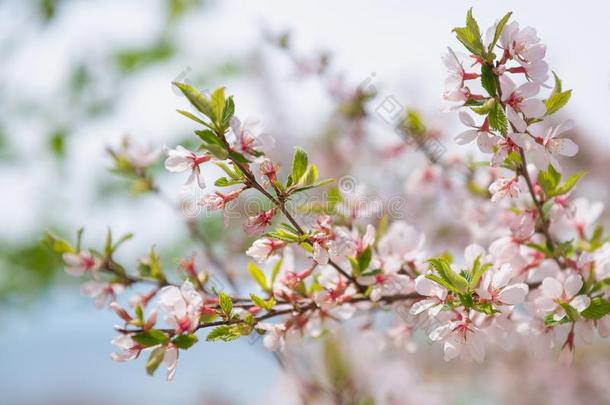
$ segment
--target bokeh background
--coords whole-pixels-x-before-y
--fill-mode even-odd
[[[133,262],[155,243],[168,269],[175,265],[175,258],[197,250],[181,215],[156,196],[131,192],[129,182],[109,172],[111,161],[106,151],[127,135],[141,144],[156,147],[186,142],[193,128],[174,111],[187,103],[169,84],[174,80],[187,80],[201,90],[224,86],[235,96],[239,116],[260,114],[278,142],[280,156],[296,145],[321,144],[317,141],[341,143],[340,135],[329,136],[338,105],[328,88],[371,80],[383,95],[393,95],[402,105],[415,107],[434,125],[448,132],[447,148],[452,150],[450,138],[459,128],[455,114],[442,113],[441,94],[445,71],[439,58],[448,45],[457,46],[450,28],[462,24],[467,8],[473,6],[478,20],[486,27],[510,9],[523,25],[533,25],[548,46],[547,61],[574,93],[563,115],[576,121],[583,163],[603,182],[610,166],[607,155],[610,126],[610,55],[607,51],[608,7],[605,2],[458,1],[320,1],[98,0],[5,0],[0,3],[0,299],[0,392],[4,403],[291,403],[292,380],[281,373],[275,361],[257,342],[244,341],[231,344],[199,344],[181,358],[176,379],[171,383],[146,376],[141,361],[118,365],[109,359],[115,314],[96,310],[90,299],[78,295],[78,282],[62,273],[60,263],[40,241],[47,228],[71,238],[78,227],[85,227],[85,242],[100,245],[108,226],[117,234],[135,232],[122,259]],[[537,384],[558,384],[547,400],[561,403],[575,393],[598,390],[586,403],[602,403],[605,387],[599,376],[608,375],[608,365],[602,361],[607,350],[591,352],[591,374],[557,369],[540,362],[530,386],[516,378],[526,361],[517,354],[492,357],[479,371],[452,363],[444,372],[452,375],[442,384],[420,378],[435,374],[434,365],[441,361],[439,353],[426,347],[411,368],[382,359],[375,386],[393,383],[410,386],[428,403],[528,403],[505,387],[535,391]],[[383,174],[359,173],[357,153],[348,162],[325,161],[329,171],[339,166],[372,182],[383,180],[388,188],[400,187],[420,158],[414,155],[388,165]],[[219,218],[204,218],[199,225],[216,237],[220,253],[242,247],[238,237],[222,230]],[[366,127],[369,142],[390,147],[398,141],[382,121],[373,119]],[[158,170],[158,183],[171,200],[177,202],[181,181]],[[607,201],[607,187],[589,187],[588,192],[598,200]],[[289,50],[277,45],[289,39]],[[321,79],[318,69],[332,72]]]

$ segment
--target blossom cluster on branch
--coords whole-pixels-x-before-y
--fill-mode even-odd
[[[184,175],[189,186],[207,190],[203,174],[209,165],[217,165],[225,174],[215,180],[216,190],[202,196],[196,204],[208,211],[226,211],[233,201],[250,192],[261,196],[268,204],[241,224],[246,234],[257,237],[244,253],[253,260],[246,267],[258,290],[246,296],[236,295],[237,290],[218,291],[211,282],[210,273],[193,257],[180,261],[177,277],[167,276],[154,249],[139,261],[137,271],[131,272],[115,260],[114,253],[131,235],[114,240],[110,231],[103,250],[81,248],[81,231],[74,245],[50,234],[47,241],[62,255],[69,275],[91,277],[83,286],[83,292],[94,297],[98,306],[109,306],[122,320],[112,357],[117,361],[131,360],[148,351],[147,370],[151,374],[164,362],[169,380],[174,376],[179,354],[198,342],[198,333],[207,330],[206,341],[230,341],[253,334],[262,335],[266,349],[280,351],[304,338],[321,336],[327,330],[359,314],[382,310],[394,315],[396,323],[386,334],[410,343],[415,330],[424,330],[432,341],[442,343],[445,359],[463,358],[482,362],[488,345],[509,346],[519,339],[535,340],[549,350],[558,350],[561,361],[570,362],[577,345],[591,342],[595,332],[604,337],[609,334],[610,244],[595,221],[601,212],[584,201],[570,196],[582,173],[564,176],[559,159],[576,155],[579,146],[562,135],[568,125],[549,127],[547,118],[567,104],[572,90],[564,90],[558,76],[553,72],[554,84],[546,98],[541,95],[551,77],[545,57],[546,48],[532,27],[521,28],[507,13],[482,35],[478,24],[469,10],[465,26],[452,30],[469,53],[465,56],[449,48],[443,60],[449,72],[443,97],[458,111],[461,122],[470,129],[454,137],[458,145],[476,141],[482,153],[490,155],[489,161],[473,163],[471,170],[493,166],[493,176],[484,190],[470,190],[493,204],[493,217],[501,219],[489,224],[494,240],[487,246],[469,243],[459,261],[446,251],[430,252],[423,233],[404,221],[386,218],[372,223],[336,188],[331,188],[325,201],[304,214],[290,204],[297,194],[332,185],[333,179],[320,180],[318,170],[304,149],[296,148],[289,170],[280,170],[282,165],[269,157],[275,141],[265,133],[259,119],[238,120],[233,99],[220,87],[208,97],[185,83],[174,83],[196,110],[177,112],[194,121],[199,148],[193,151],[179,145],[166,151],[165,169]],[[136,178],[139,189],[160,192],[147,170],[158,158],[158,153],[124,145],[122,150],[112,152],[117,172]],[[137,284],[150,286],[121,302],[125,290]],[[212,260],[222,275],[222,257]],[[226,226],[234,225],[225,214]],[[425,172],[428,180],[437,172]]]

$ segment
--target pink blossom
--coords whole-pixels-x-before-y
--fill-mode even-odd
[[[262,232],[270,225],[272,220],[277,210],[274,208],[262,212],[257,215],[249,217],[247,222],[243,225],[243,229],[245,230],[248,235],[254,235],[258,234]]]
[[[252,245],[246,252],[247,255],[253,258],[259,262],[264,262],[268,260],[275,252],[285,247],[288,244],[284,241],[276,240],[266,237],[255,240]]]
[[[510,198],[514,198],[518,197],[521,192],[525,189],[525,183],[521,175],[516,177],[506,178],[499,178],[492,183],[489,187],[489,191],[492,195],[491,200],[493,202],[497,202],[503,199],[508,196]]]
[[[569,129],[570,125],[568,122],[558,125],[557,127],[548,129],[544,138],[540,137],[536,137],[530,152],[534,164],[540,169],[546,169],[550,163],[558,172],[561,172],[561,167],[558,160],[559,155],[570,157],[577,155],[579,149],[578,145],[568,138],[557,138],[561,133]]]
[[[527,128],[527,123],[518,113],[523,113],[526,118],[541,118],[546,112],[545,104],[540,99],[532,98],[539,93],[539,85],[532,83],[526,83],[517,88],[513,81],[508,76],[500,76],[500,82],[502,93],[502,100],[506,105],[506,109],[507,117],[518,132],[524,132]]]
[[[200,292],[196,291],[190,281],[185,281],[180,288],[173,286],[167,286],[161,289],[159,296],[159,305],[166,314],[165,320],[170,326],[174,328],[177,334],[194,331],[199,324],[199,319],[203,305],[203,298]]]
[[[540,288],[541,294],[535,301],[537,307],[543,314],[554,312],[553,319],[559,321],[566,316],[566,311],[559,303],[567,304],[578,312],[582,312],[589,306],[591,301],[589,297],[585,294],[577,295],[583,285],[583,281],[580,275],[571,274],[562,281],[555,278],[548,277],[544,279]]]
[[[471,116],[462,110],[459,114],[460,119],[463,124],[474,129],[465,131],[457,135],[454,139],[460,146],[471,142],[476,139],[479,149],[484,153],[493,153],[493,148],[501,139],[489,131],[488,119],[487,118],[481,126],[477,126]]]
[[[523,302],[529,290],[527,284],[521,283],[509,284],[515,273],[510,264],[507,263],[502,265],[499,269],[489,269],[483,276],[481,280],[480,285],[476,291],[481,299],[501,305],[517,305]]]
[[[235,136],[235,149],[239,152],[247,156],[258,157],[267,152],[275,146],[275,140],[269,135],[263,132],[262,123],[260,119],[254,117],[250,117],[242,124],[240,120],[236,117],[231,118],[230,126],[232,131]]]
[[[110,304],[111,302],[116,300],[116,296],[124,292],[125,290],[125,286],[121,284],[115,283],[104,282],[94,280],[84,283],[81,287],[81,292],[82,294],[95,299],[95,304],[97,308],[102,308]]]
[[[85,272],[89,272],[93,273],[99,269],[102,263],[101,260],[89,252],[82,251],[78,253],[63,253],[63,259],[65,266],[65,271],[72,276],[82,276]]]
[[[174,149],[169,149],[167,153],[168,157],[165,161],[165,168],[171,172],[182,172],[190,170],[191,174],[190,175],[185,183],[187,185],[193,184],[196,181],[198,185],[201,189],[205,188],[205,183],[201,174],[200,165],[210,160],[211,156],[207,154],[202,155],[198,155],[180,145],[179,145]]]

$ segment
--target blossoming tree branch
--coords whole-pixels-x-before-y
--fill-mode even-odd
[[[609,334],[610,245],[600,226],[589,232],[591,223],[578,220],[577,213],[589,209],[570,195],[583,173],[565,175],[559,162],[578,153],[578,145],[562,135],[569,123],[550,127],[548,119],[568,102],[572,91],[564,89],[556,73],[550,74],[544,58],[546,50],[532,27],[521,28],[507,13],[483,34],[470,10],[464,26],[452,30],[469,54],[463,55],[449,48],[443,60],[449,72],[444,97],[468,129],[454,138],[459,145],[475,141],[483,154],[491,155],[488,161],[476,163],[471,170],[493,169],[495,175],[483,196],[494,204],[495,216],[503,219],[492,225],[495,238],[487,247],[471,243],[458,261],[446,252],[427,253],[424,234],[403,221],[366,223],[338,208],[343,196],[332,188],[327,201],[308,219],[289,204],[297,194],[329,186],[333,180],[320,180],[317,168],[302,148],[296,148],[291,164],[284,163],[285,170],[267,154],[274,142],[262,129],[261,122],[250,117],[242,122],[236,117],[233,97],[227,97],[221,87],[208,97],[185,83],[175,83],[196,111],[177,111],[194,122],[199,147],[195,152],[180,146],[167,150],[166,170],[184,176],[191,187],[206,188],[202,174],[208,165],[217,165],[225,174],[214,182],[217,190],[202,197],[197,204],[209,211],[226,211],[231,202],[250,192],[263,198],[269,207],[248,218],[242,225],[246,234],[258,237],[244,253],[252,259],[246,269],[259,289],[241,297],[230,291],[219,291],[210,283],[210,273],[192,257],[181,260],[176,276],[166,275],[153,248],[141,259],[135,272],[115,260],[115,253],[131,235],[115,240],[110,232],[102,250],[83,248],[79,231],[75,245],[50,234],[47,241],[62,255],[68,274],[90,278],[83,286],[84,293],[96,297],[97,306],[109,306],[121,319],[112,359],[126,362],[147,352],[146,369],[151,375],[164,362],[169,380],[174,376],[179,355],[204,337],[207,342],[228,342],[253,334],[263,335],[264,347],[277,352],[302,339],[316,337],[357,314],[382,310],[396,316],[400,334],[408,340],[416,330],[424,330],[431,340],[442,345],[445,360],[459,358],[481,362],[489,345],[503,346],[514,337],[539,341],[549,351],[558,351],[560,360],[569,363],[577,346],[591,342],[595,332],[604,337]],[[124,145],[126,150],[112,152],[117,171],[136,179],[137,188],[160,192],[148,170],[159,156]],[[557,225],[563,222],[573,223],[574,237],[565,237]],[[222,258],[212,257],[217,270],[223,275]],[[128,298],[124,293],[137,285],[143,285]],[[226,215],[226,226],[235,226]]]

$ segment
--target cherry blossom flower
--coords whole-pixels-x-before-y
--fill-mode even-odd
[[[566,311],[560,304],[567,304],[578,312],[582,312],[589,306],[591,301],[589,297],[585,294],[577,295],[583,285],[583,281],[580,275],[571,274],[562,281],[555,278],[548,277],[544,279],[540,288],[541,296],[536,298],[535,302],[537,307],[541,312],[546,313],[554,312],[553,319],[559,321],[566,316]]]
[[[521,176],[515,176],[517,177],[505,178],[499,178],[492,183],[489,187],[489,191],[492,195],[491,200],[493,202],[497,202],[503,199],[508,196],[510,198],[514,198],[518,197],[521,192],[526,189],[525,182]]]
[[[244,223],[243,228],[248,235],[254,235],[259,234],[262,232],[270,225],[273,218],[275,215],[276,211],[275,207],[270,209],[262,212],[257,215],[249,217],[246,223]]]
[[[594,225],[601,215],[605,205],[601,202],[592,202],[585,198],[581,197],[576,199],[572,203],[572,210],[571,215],[568,215],[565,220],[569,225],[575,229],[580,238],[586,238],[587,231]]]
[[[95,280],[92,280],[85,283],[81,286],[81,293],[84,295],[95,299],[95,304],[97,308],[102,308],[109,305],[111,302],[116,300],[116,296],[124,292],[125,290],[125,286],[121,284],[115,283],[103,282]]]
[[[140,344],[136,343],[129,335],[121,334],[110,342],[120,350],[118,353],[111,353],[111,357],[113,361],[120,362],[124,362],[138,357],[141,352],[145,347]]]
[[[454,139],[460,146],[471,142],[476,139],[479,149],[484,153],[493,153],[493,148],[501,139],[489,131],[489,124],[487,118],[481,126],[477,126],[471,116],[465,112],[461,110],[459,117],[462,123],[467,126],[473,128],[457,135]]]
[[[425,311],[427,311],[429,317],[435,317],[441,310],[447,295],[447,290],[435,282],[429,279],[424,275],[420,275],[415,280],[415,288],[416,292],[429,298],[421,300],[413,304],[410,310],[411,314],[417,315]]]
[[[173,286],[167,286],[162,288],[159,294],[159,305],[166,314],[165,320],[170,326],[174,328],[177,334],[181,334],[187,332],[192,332],[199,324],[199,319],[203,305],[203,298],[201,293],[197,292],[190,281],[185,281],[180,288]]]
[[[433,330],[429,336],[432,341],[440,341],[444,342],[444,357],[445,361],[449,361],[459,356],[465,360],[473,360],[480,364],[483,360],[485,355],[485,339],[481,332],[472,322],[468,314],[462,313],[456,313],[452,319],[442,324]]]
[[[65,266],[65,271],[72,276],[82,276],[84,273],[89,272],[93,273],[100,268],[102,261],[89,252],[82,251],[78,253],[63,253],[63,259]]]
[[[236,117],[233,117],[230,122],[230,126],[232,131],[235,136],[235,149],[242,154],[256,158],[267,152],[275,146],[275,140],[263,131],[262,123],[260,119],[254,117],[250,117],[242,124],[240,120]]]
[[[526,27],[520,30],[518,22],[514,21],[507,24],[502,32],[500,40],[501,46],[514,58],[519,62],[524,63],[529,63],[541,60],[544,58],[546,51],[546,46],[540,42],[535,29],[531,27]]]
[[[200,165],[210,160],[211,156],[207,154],[198,155],[180,145],[179,145],[174,149],[170,149],[167,151],[168,157],[165,161],[165,168],[171,172],[182,172],[190,170],[191,174],[186,180],[185,185],[193,184],[196,181],[201,190],[205,188],[205,183],[203,177],[201,176]]]
[[[204,196],[198,201],[198,205],[206,208],[211,211],[224,210],[228,203],[238,198],[240,194],[243,190],[239,189],[225,194],[217,191],[213,193],[208,194]]]
[[[349,233],[343,228],[334,229],[332,218],[327,215],[322,215],[317,218],[316,223],[313,227],[314,232],[310,239],[313,241],[313,259],[319,264],[327,264],[331,259],[336,260],[344,260],[345,256],[353,254],[355,250],[355,245]]]
[[[403,221],[395,221],[389,228],[386,234],[379,240],[378,249],[378,255],[385,273],[397,273],[405,263],[414,263],[422,260],[423,248],[425,241],[425,235]]]
[[[273,163],[270,159],[266,158],[259,164],[259,170],[262,175],[266,177],[267,184],[273,184],[277,179],[277,171],[279,167]]]
[[[498,269],[490,269],[486,271],[481,280],[480,285],[476,291],[481,300],[489,301],[501,305],[517,305],[523,302],[529,290],[528,285],[524,283],[508,284],[515,275],[512,265],[505,263]]]
[[[527,123],[518,113],[523,113],[526,118],[541,118],[546,112],[546,106],[540,99],[532,98],[539,93],[540,86],[534,83],[526,83],[517,88],[513,81],[507,76],[504,75],[500,77],[500,84],[502,91],[502,100],[506,105],[506,111],[507,117],[516,130],[523,133],[527,128]]]
[[[162,150],[158,148],[146,147],[141,145],[131,140],[126,143],[125,150],[125,154],[130,163],[135,167],[139,169],[144,169],[155,164],[161,154]]]
[[[375,302],[380,300],[383,296],[389,296],[407,292],[412,286],[412,282],[409,276],[400,274],[379,272],[378,274],[367,276],[359,276],[357,280],[361,284],[367,286],[372,286],[370,294],[371,300]]]
[[[266,237],[255,240],[252,245],[246,252],[247,255],[262,263],[266,261],[279,250],[285,247],[288,244],[284,241],[276,240]]]
[[[523,73],[528,80],[535,84],[542,85],[547,81],[549,77],[548,72],[548,64],[544,61],[539,60],[529,63],[522,63],[522,65],[517,67],[506,68],[505,72],[513,73],[515,74],[519,73]]]
[[[540,169],[546,169],[550,163],[558,172],[561,172],[561,167],[557,159],[559,155],[572,157],[577,154],[579,149],[578,145],[568,138],[558,138],[558,135],[569,129],[571,125],[569,121],[552,128],[548,129],[544,138],[540,137],[536,137],[530,152],[533,163]]]
[[[479,75],[475,73],[466,73],[463,66],[463,55],[458,55],[450,48],[448,48],[448,53],[442,57],[443,62],[447,68],[449,75],[445,81],[445,85],[444,98],[449,101],[466,101],[469,97],[469,91],[464,86],[464,80],[476,79]]]

